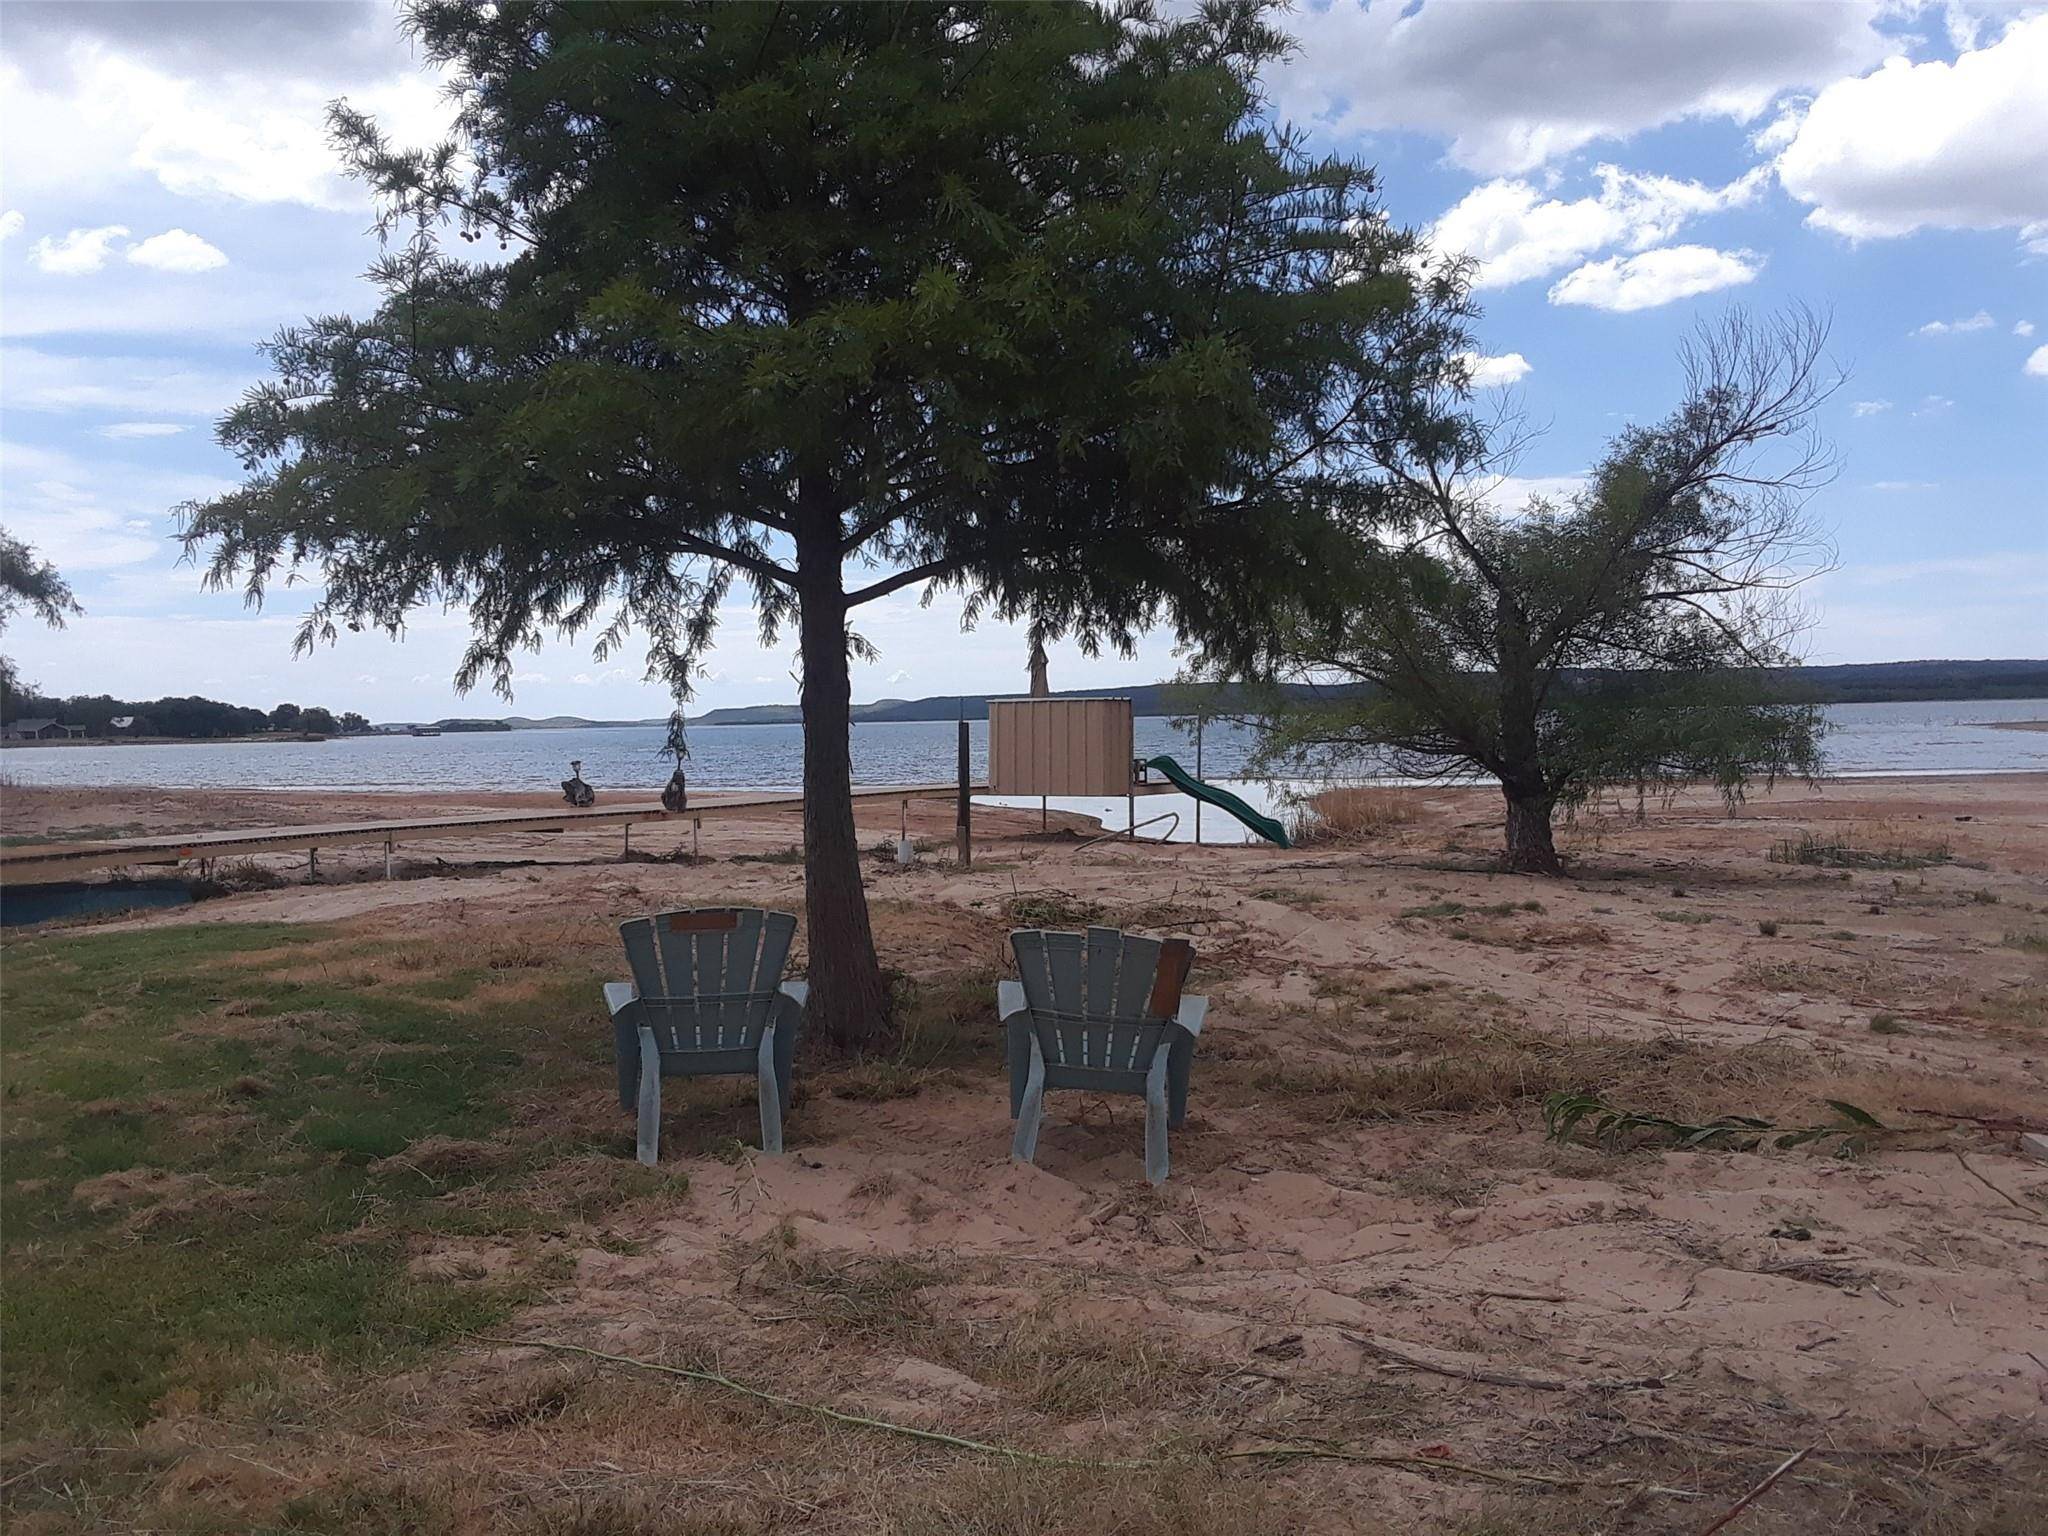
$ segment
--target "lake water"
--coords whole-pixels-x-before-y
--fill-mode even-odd
[[[0,752],[0,775],[23,785],[236,789],[293,788],[362,791],[529,791],[555,788],[576,758],[601,796],[652,797],[668,774],[660,726],[445,734],[438,737],[376,736],[297,742],[19,748]],[[1836,705],[1827,708],[1829,771],[1846,775],[2048,771],[2048,733],[1990,729],[1987,721],[2048,719],[2048,699]],[[797,725],[736,725],[694,728],[687,772],[692,787],[797,791],[801,784],[801,733]],[[957,725],[941,722],[858,723],[851,734],[854,778],[864,785],[952,782],[955,772]],[[1252,744],[1248,731],[1210,721],[1201,740],[1202,776],[1230,786],[1262,809],[1274,810],[1285,790],[1238,779]],[[1197,756],[1193,733],[1160,716],[1134,722],[1138,756],[1173,755],[1193,772]],[[1180,811],[1175,838],[1191,838],[1193,802],[1176,794],[1141,800],[1140,819]],[[1057,806],[1103,815],[1107,826],[1124,826],[1122,803],[1062,801]],[[973,774],[985,774],[987,723],[969,723]],[[1205,841],[1235,835],[1236,823],[1211,809],[1202,817]],[[1361,763],[1360,778],[1376,777]]]

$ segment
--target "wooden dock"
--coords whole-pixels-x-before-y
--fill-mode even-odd
[[[388,861],[397,847],[434,839],[557,834],[603,827],[618,827],[629,841],[631,826],[652,821],[687,824],[723,814],[802,809],[801,793],[752,794],[707,792],[681,812],[668,812],[656,801],[578,809],[490,811],[465,815],[344,823],[320,823],[130,837],[101,841],[0,848],[0,883],[48,883],[99,870],[171,865],[231,857],[306,851],[316,869],[318,849],[382,845]],[[855,800],[953,798],[959,786],[948,784],[854,788]],[[986,793],[985,786],[972,785],[970,794]]]

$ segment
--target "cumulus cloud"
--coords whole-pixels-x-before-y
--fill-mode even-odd
[[[1891,58],[1871,75],[1841,79],[1821,90],[1777,162],[1778,177],[1790,195],[1812,206],[1808,222],[1856,240],[1899,236],[1923,229],[2017,229],[2029,250],[2048,255],[2048,71],[2048,12],[2011,21],[1997,40],[1945,62]]]
[[[2023,372],[2030,376],[2048,378],[2048,345],[2044,345],[2034,350],[2023,365]]]
[[[175,228],[141,241],[127,250],[126,258],[129,262],[161,271],[177,273],[195,273],[215,269],[227,264],[228,259],[224,253],[203,238],[182,229]]]
[[[376,4],[263,6],[194,4],[12,5],[8,5],[9,55],[0,65],[0,177],[16,196],[66,197],[108,192],[148,175],[175,194],[359,209],[363,194],[344,179],[326,130],[326,105],[338,95],[373,113],[400,143],[430,142],[445,135],[451,108],[386,7]]]
[[[1912,414],[1919,416],[1936,415],[1944,413],[1953,407],[1955,403],[1952,398],[1936,394],[1927,394],[1923,398]]]
[[[1601,138],[1618,138],[1688,118],[1757,119],[1787,90],[1817,86],[1872,67],[1890,50],[1875,24],[1885,10],[1884,0],[1852,0],[1842,4],[1719,5],[1680,0],[1634,0],[1628,5],[1588,5],[1571,0],[1529,0],[1513,6],[1398,0],[1333,0],[1326,8],[1298,10],[1281,23],[1302,45],[1273,79],[1279,106],[1291,118],[1322,121],[1344,132],[1407,128],[1447,136],[1453,161],[1483,175],[1524,173]]]
[[[17,210],[10,210],[0,213],[0,244],[22,231],[25,224],[24,216]]]
[[[30,250],[30,260],[39,270],[53,275],[74,276],[95,272],[105,265],[113,250],[113,243],[129,234],[125,226],[108,225],[89,229],[74,229],[61,238],[41,237]]]
[[[2035,331],[2034,323],[2029,320],[2022,319],[2015,323],[2012,330],[2012,334],[2022,338],[2031,337]]]
[[[1682,245],[1651,250],[1631,257],[1615,257],[1581,266],[1551,287],[1548,297],[1553,304],[1586,306],[1617,312],[1632,312],[1752,281],[1762,269],[1762,258],[1749,251],[1723,251],[1700,245]]]
[[[1912,334],[1927,337],[1975,332],[1991,328],[1995,323],[1993,317],[1986,311],[1980,310],[1973,315],[1953,321],[1931,321],[1918,327]]]
[[[1429,232],[1430,242],[1440,253],[1470,257],[1476,264],[1474,283],[1479,288],[1501,287],[1552,274],[1613,246],[1640,252],[1672,239],[1691,219],[1751,203],[1763,191],[1769,171],[1762,167],[1720,188],[1666,176],[1632,173],[1610,164],[1595,167],[1600,191],[1577,199],[1550,198],[1527,180],[1499,179],[1477,186],[1437,220]]]
[[[1466,366],[1471,383],[1476,388],[1502,387],[1516,383],[1532,371],[1532,366],[1520,352],[1489,356],[1466,351],[1458,356]]]
[[[1892,409],[1892,402],[1887,399],[1854,401],[1851,406],[1852,415],[1858,418],[1863,418],[1877,415]]]

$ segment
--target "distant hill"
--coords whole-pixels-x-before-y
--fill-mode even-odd
[[[1785,696],[1837,703],[2048,698],[2048,660],[1922,660],[1872,664],[1846,664],[1782,669],[1774,674]],[[1131,698],[1137,716],[1192,714],[1199,703],[1215,713],[1229,713],[1243,706],[1245,691],[1233,685],[1199,689],[1176,683],[1155,683],[1130,687],[1060,691],[1057,698]],[[852,706],[852,719],[863,722],[987,720],[989,700],[1017,694],[934,696],[916,700],[884,699]],[[439,720],[443,730],[617,728],[666,725],[666,716],[635,720],[596,720],[560,714],[543,718],[512,716],[501,721]],[[796,704],[765,704],[711,710],[689,719],[690,726],[800,724],[801,712]],[[410,722],[390,722],[378,729],[402,729]]]

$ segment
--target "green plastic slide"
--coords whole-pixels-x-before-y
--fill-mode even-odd
[[[1292,846],[1282,823],[1255,810],[1234,794],[1203,781],[1186,772],[1172,757],[1162,755],[1149,760],[1145,766],[1159,771],[1180,790],[1200,801],[1217,807],[1241,822],[1263,838],[1284,848]]]

